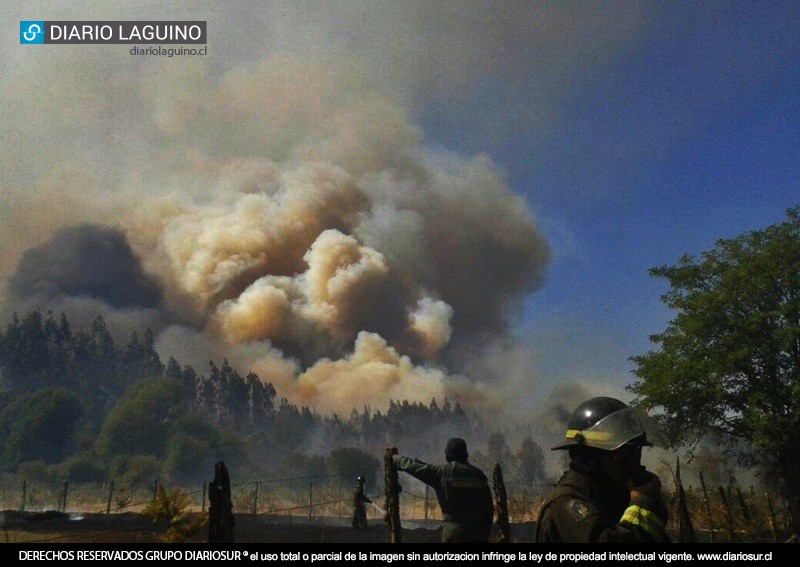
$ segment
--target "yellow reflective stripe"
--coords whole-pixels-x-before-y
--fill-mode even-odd
[[[626,510],[622,517],[621,521],[641,528],[656,539],[661,539],[665,529],[665,525],[662,519],[652,511],[635,505],[630,505]]]
[[[565,434],[566,439],[571,439],[575,438],[578,434],[582,435],[586,440],[591,441],[607,441],[611,439],[611,435],[609,433],[596,431],[584,431],[569,429]]]

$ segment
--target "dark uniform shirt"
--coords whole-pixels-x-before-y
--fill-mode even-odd
[[[562,477],[540,511],[536,528],[535,543],[574,543],[655,542],[662,543],[670,541],[665,531],[667,511],[662,502],[656,498],[645,496],[631,500],[628,490],[621,493],[602,488],[588,476],[575,470],[568,470]]]
[[[443,517],[442,541],[457,543],[484,543],[488,541],[493,521],[494,507],[493,499],[486,475],[478,468],[467,462],[454,461],[443,465],[432,465],[413,458],[394,455],[393,460],[397,470],[406,472],[421,481],[432,487],[436,493]]]

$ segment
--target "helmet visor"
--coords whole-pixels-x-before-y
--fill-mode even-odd
[[[643,438],[640,444],[644,446],[653,445],[663,447],[667,445],[668,439],[658,424],[651,418],[636,408],[628,407],[610,414],[600,420],[588,429],[582,431],[572,430],[567,432],[566,439],[577,439],[580,434],[585,445],[606,450],[613,450],[641,436]]]

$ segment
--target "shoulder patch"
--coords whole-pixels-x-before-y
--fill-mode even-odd
[[[567,509],[572,513],[576,515],[579,519],[583,519],[589,516],[590,511],[586,504],[580,500],[574,499],[569,499],[567,503]]]

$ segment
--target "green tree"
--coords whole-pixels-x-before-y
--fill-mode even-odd
[[[327,476],[328,471],[326,467],[325,460],[321,455],[293,452],[280,461],[280,465],[279,474],[285,474],[289,470],[292,478],[287,481],[287,487],[294,491],[306,489],[310,483],[318,483]]]
[[[101,482],[107,478],[107,468],[97,457],[94,453],[88,452],[74,455],[56,467],[60,473],[59,478],[63,478],[75,482],[82,483]]]
[[[653,409],[660,413],[675,445],[694,447],[699,440],[711,436],[733,451],[745,444],[752,450],[738,454],[740,464],[762,466],[776,471],[792,508],[796,533],[800,533],[800,461],[796,434],[800,429],[800,206],[787,210],[787,219],[763,230],[745,233],[735,238],[718,240],[714,248],[703,253],[699,259],[686,255],[676,265],[651,268],[651,275],[666,279],[671,289],[662,296],[662,301],[677,313],[663,332],[650,338],[661,348],[631,358],[637,378],[629,387],[646,409]]]
[[[364,476],[369,486],[375,487],[377,472],[382,463],[374,456],[359,449],[354,447],[346,447],[332,450],[329,454],[326,460],[326,466],[331,474],[346,482],[354,482],[358,476]]]
[[[487,457],[490,462],[489,470],[493,469],[495,463],[499,463],[503,468],[507,468],[512,464],[514,457],[506,441],[504,434],[499,432],[495,432],[490,435],[487,444]]]
[[[539,485],[543,484],[545,480],[545,460],[542,448],[529,436],[522,440],[520,450],[516,453],[515,466],[512,470],[511,480],[518,485],[527,489],[532,489]]]
[[[232,467],[241,468],[245,460],[245,440],[234,431],[209,424],[203,417],[197,414],[186,414],[176,422],[167,441],[162,471],[165,479],[169,481],[187,484],[195,484],[206,479],[210,471],[214,471],[215,461],[223,460]]]
[[[117,482],[122,486],[126,486],[133,490],[144,488],[152,488],[153,482],[157,479],[161,464],[159,460],[152,455],[137,454],[130,456],[121,455],[113,457],[110,462],[109,469],[109,478]]]
[[[165,455],[167,441],[173,430],[173,425],[181,413],[181,386],[173,381],[161,379],[148,381],[129,388],[113,409],[107,415],[98,438],[97,447],[99,454],[107,458],[119,455],[131,456],[138,454],[161,457]]]
[[[6,387],[15,391],[30,392],[48,386],[48,353],[47,338],[41,313],[37,311],[31,311],[21,322],[15,314],[4,336],[0,336],[0,373],[3,377]]]
[[[213,441],[206,436],[193,434],[183,431],[177,431],[170,436],[166,448],[166,454],[163,466],[163,470],[167,479],[177,482],[187,484],[203,480],[207,475],[209,470],[214,470],[214,454]]]
[[[14,471],[19,463],[26,461],[42,461],[48,464],[57,463],[66,456],[77,425],[83,413],[81,402],[73,393],[64,388],[46,388],[36,392],[22,395],[0,412],[0,447],[2,451],[2,469]]]

